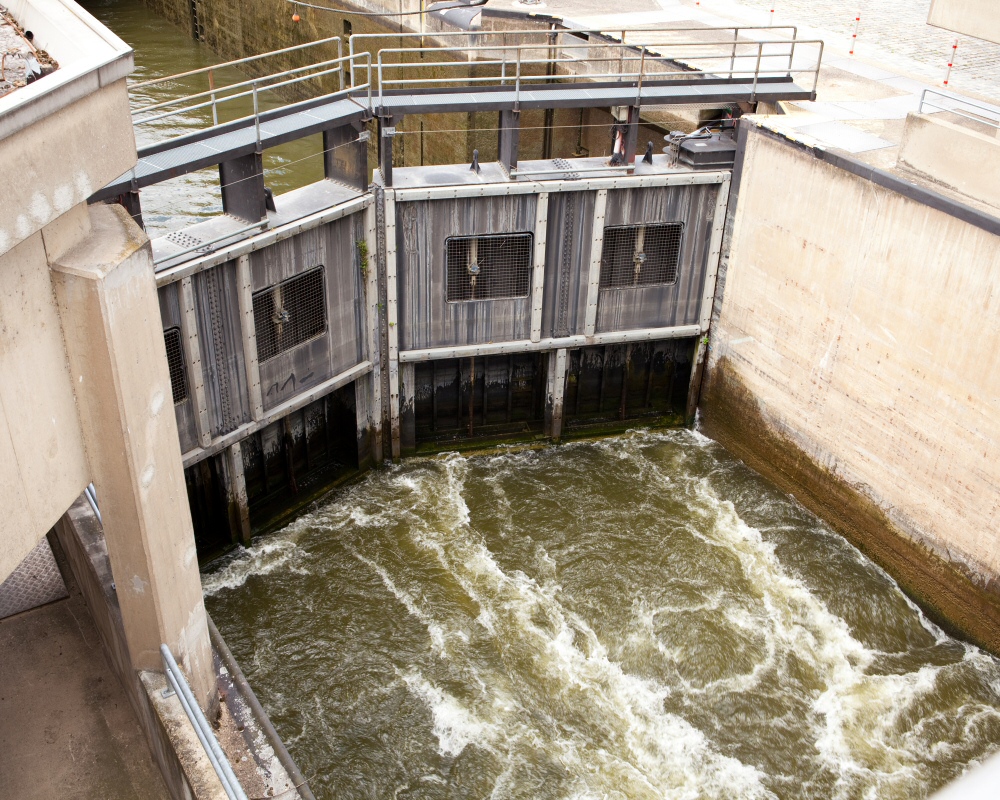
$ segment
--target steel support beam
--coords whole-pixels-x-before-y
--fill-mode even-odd
[[[520,132],[520,112],[512,110],[500,110],[498,137],[498,151],[500,164],[508,173],[517,169]]]
[[[261,153],[257,152],[219,163],[220,182],[224,212],[252,223],[266,218],[265,187]]]
[[[364,125],[361,121],[323,131],[324,168],[326,178],[342,183],[361,192],[367,191],[368,181],[368,135]]]
[[[395,125],[402,121],[402,117],[378,117],[379,145],[379,165],[383,180],[383,185],[388,188],[392,186],[393,138],[395,134]]]

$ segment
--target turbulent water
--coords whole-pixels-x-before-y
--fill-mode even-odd
[[[727,798],[922,798],[1000,745],[1000,663],[976,648],[952,639],[928,621],[885,574],[801,507],[696,432],[638,432],[597,442],[487,456],[414,460],[370,474],[287,527],[203,577],[210,611],[316,793],[325,798],[511,798],[621,800]]]

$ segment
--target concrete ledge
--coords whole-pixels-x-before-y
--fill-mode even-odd
[[[934,180],[951,187],[975,200],[1000,208],[1000,139],[931,116],[911,113],[907,117],[898,158],[900,164]]]
[[[6,7],[23,28],[35,33],[35,43],[59,62],[59,70],[0,99],[0,139],[5,138],[91,93],[126,77],[134,67],[133,53],[130,47],[72,0],[8,0]]]
[[[993,42],[1000,43],[1000,16],[998,12],[996,0],[932,0],[928,21],[929,25],[944,28],[948,30]]]
[[[200,800],[227,800],[227,795],[204,749],[177,696],[164,697],[164,692],[169,686],[163,673],[142,672],[139,677],[149,703],[155,714],[155,721],[158,727],[158,735],[168,741],[176,759],[179,772],[171,786],[172,790],[176,787],[182,791],[182,797]]]

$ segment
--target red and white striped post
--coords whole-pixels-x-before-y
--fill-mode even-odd
[[[859,28],[860,22],[860,13],[859,11],[855,19],[855,24],[850,51],[850,55],[854,55]]]
[[[775,10],[776,9],[772,8],[770,10],[769,27],[773,27],[774,16]]]
[[[951,56],[947,68],[946,76],[942,85],[947,86],[949,83],[950,77],[954,62],[958,44],[957,38],[953,43]]]

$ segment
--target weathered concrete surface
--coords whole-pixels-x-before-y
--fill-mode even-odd
[[[995,0],[932,0],[930,11],[928,17],[928,24],[1000,44],[1000,17]]]
[[[53,296],[43,235],[38,232],[0,257],[0,346],[0,482],[8,498],[0,521],[0,581],[7,577],[82,491],[89,481],[87,463],[73,391],[68,371],[60,321]]]
[[[70,598],[0,621],[0,796],[22,800],[95,800],[165,800],[170,796],[151,758],[145,740],[120,683],[106,662],[101,642],[79,590],[69,581]]]
[[[98,492],[107,543],[133,669],[161,670],[160,643],[168,643],[186,674],[199,701],[209,711],[217,707],[212,660],[177,431],[148,240],[121,206],[92,206],[90,210],[92,233],[59,258],[52,273],[90,468]]]
[[[1000,432],[1000,373],[997,368],[1000,321],[995,310],[1000,269],[1000,238],[815,159],[808,150],[751,127],[748,138],[721,304],[713,332],[702,406],[707,431],[801,499],[884,565],[908,591],[965,635],[1000,652],[1000,600],[996,580],[1000,567],[1000,465],[995,458]]]
[[[0,140],[0,179],[4,188],[4,202],[0,206],[0,253],[5,252],[89,197],[93,192],[128,170],[136,163],[136,153],[124,78],[116,84],[104,88],[12,135]]]
[[[950,187],[966,195],[1000,209],[1000,142],[997,138],[935,117],[910,113],[907,117],[898,157],[899,164]]]
[[[163,693],[169,686],[163,673],[141,672],[140,679],[156,715],[156,719],[176,755],[183,772],[186,791],[185,796],[198,800],[226,800],[227,795],[205,751],[176,694],[164,698]]]

